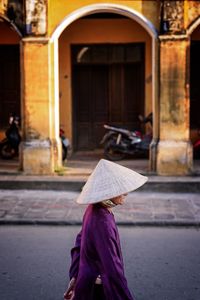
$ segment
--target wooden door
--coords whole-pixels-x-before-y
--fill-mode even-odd
[[[144,108],[144,86],[143,69],[141,64],[130,63],[132,64],[115,64],[111,66],[109,70],[110,76],[110,102],[109,116],[108,120],[110,125],[117,126],[121,126],[131,130],[132,129],[139,129],[140,125],[138,118],[138,114],[143,114]]]
[[[143,114],[144,104],[144,66],[143,47],[140,47],[141,54],[141,58],[139,62],[129,61],[124,58],[126,45],[119,45],[120,49],[123,48],[123,52],[118,50],[116,45],[102,45],[91,49],[90,53],[87,53],[88,57],[81,63],[73,63],[73,93],[74,113],[73,117],[74,127],[74,150],[91,150],[100,147],[100,141],[105,131],[102,125],[107,124],[115,126],[120,126],[131,129],[135,129],[139,127],[138,115]],[[72,61],[74,62],[79,52],[77,49],[81,49],[81,45],[71,50],[74,54]],[[114,53],[123,53],[123,57],[113,59]],[[97,49],[102,46],[104,49]],[[87,48],[85,45],[83,48]]]
[[[20,117],[20,66],[19,45],[0,45],[0,128],[4,128],[8,126],[8,119],[10,113],[15,113]]]
[[[74,68],[73,84],[74,86],[73,92],[74,104],[74,129],[75,133],[74,138],[74,145],[75,149],[86,149],[91,150],[99,147],[99,142],[102,136],[103,132],[103,127],[104,121],[108,119],[108,113],[109,109],[108,102],[108,75],[107,66],[100,66],[78,66]]]

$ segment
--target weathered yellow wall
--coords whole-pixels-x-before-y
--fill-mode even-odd
[[[185,28],[188,28],[194,21],[194,20],[198,18],[200,14],[200,2],[195,0],[185,0],[184,3],[184,22]]]
[[[165,37],[161,38],[160,59],[160,135],[160,139],[158,148],[157,165],[157,172],[161,175],[178,175],[189,174],[192,169],[192,147],[189,140],[189,77],[187,72],[188,68],[188,60],[189,40],[186,38],[172,38],[168,36],[168,38]]]
[[[25,135],[25,139],[39,139],[45,139],[50,137],[50,133],[49,112],[49,103],[48,84],[49,86],[48,77],[48,45],[41,43],[24,43],[23,51],[25,75],[24,82],[25,80],[24,89],[24,96],[27,100],[25,104],[24,111],[24,116],[26,128]]]
[[[53,151],[54,146],[52,143],[52,128],[54,128],[54,124],[52,122],[52,115],[51,113],[54,107],[52,103],[50,84],[51,77],[49,72],[50,68],[49,62],[51,57],[50,46],[47,39],[36,39],[27,38],[23,39],[22,50],[22,63],[24,71],[23,82],[22,80],[23,91],[22,95],[23,99],[22,112],[23,110],[24,126],[23,131],[24,141],[21,146],[23,151],[22,166],[25,173],[30,174],[48,174],[53,173],[55,165],[54,164],[54,155]]]
[[[1,0],[0,3],[0,14],[4,15],[5,12],[7,7],[8,0]]]
[[[80,0],[67,1],[67,5],[65,0],[61,0],[57,1],[53,0],[49,0],[48,5],[48,33],[50,36],[55,29],[63,20],[67,16],[74,11],[86,6],[99,3],[104,3],[121,5],[126,6],[140,13],[145,16],[148,20],[152,22],[157,29],[159,28],[159,17],[158,19],[159,11],[159,1],[155,0],[139,0],[125,1],[127,0],[119,1],[106,1],[102,0],[100,1],[84,0],[80,1]]]
[[[179,41],[174,40],[168,41],[163,40],[161,46],[160,62],[161,66],[161,110],[160,114],[163,126],[160,130],[160,138],[163,140],[169,140],[173,139],[178,140],[187,140],[189,131],[189,127],[188,108],[186,99],[188,95],[187,86],[188,88],[188,82],[186,82],[186,69],[185,65],[187,52],[188,42],[187,40]]]
[[[132,20],[126,19],[118,19],[102,20],[98,19],[94,20],[90,19],[82,19],[75,22],[65,29],[59,40],[60,73],[60,115],[61,125],[70,139],[72,138],[72,94],[71,85],[72,87],[71,71],[70,44],[89,43],[121,43],[144,42],[146,46],[145,58],[146,56],[145,65],[145,99],[146,107],[145,109],[146,113],[151,111],[152,97],[152,72],[151,68],[152,64],[151,61],[152,57],[151,48],[151,38],[147,32],[142,27]]]

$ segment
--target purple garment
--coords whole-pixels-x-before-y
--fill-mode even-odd
[[[99,204],[89,205],[84,215],[82,229],[77,237],[75,247],[71,250],[72,260],[70,271],[70,278],[76,277],[75,296],[73,300],[94,300],[93,296],[95,281],[98,275],[101,276],[105,298],[104,300],[134,300],[128,288],[126,279],[124,273],[123,261],[122,256],[118,231],[113,214],[111,213],[105,208]]]

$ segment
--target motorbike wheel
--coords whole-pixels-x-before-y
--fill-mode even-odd
[[[1,153],[0,153],[2,158],[5,159],[11,159],[15,156],[16,152],[15,151],[11,146],[9,143],[4,143],[6,144],[2,145],[1,149]]]
[[[113,148],[112,144],[116,142],[112,140],[110,140],[105,144],[104,149],[104,154],[107,159],[113,161],[118,161],[124,159],[126,155],[125,153],[122,153],[113,149]]]
[[[66,158],[67,160],[67,155],[68,151],[67,148],[62,145],[62,160],[63,162]]]

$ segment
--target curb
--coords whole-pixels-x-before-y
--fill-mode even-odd
[[[195,181],[180,181],[176,180],[172,181],[148,181],[145,185],[140,188],[139,192],[155,192],[172,193],[200,193],[200,183],[199,179]]]
[[[71,191],[80,192],[82,188],[86,181],[84,180],[79,180],[75,181],[71,180],[62,181],[56,180],[46,180],[48,181],[43,180],[39,181],[35,180],[0,180],[0,189],[5,190],[44,190],[67,191]],[[188,180],[179,181],[175,179],[173,180],[167,180],[165,181],[161,180],[157,180],[151,181],[151,179],[142,187],[140,188],[139,192],[149,192],[153,191],[153,192],[157,191],[167,193],[181,192],[182,193],[200,193],[200,180],[198,177],[195,181],[194,177],[193,180]]]
[[[82,187],[85,183],[85,181],[64,181],[46,181],[40,180],[42,181],[35,181],[15,180],[0,180],[0,189],[4,190],[46,190],[65,191],[76,191],[80,192]]]
[[[116,222],[118,226],[124,226],[143,227],[150,227],[148,226],[157,227],[194,227],[199,228],[200,226],[200,221],[174,221],[161,220],[157,221],[146,221],[120,222],[122,221]],[[28,225],[57,226],[81,226],[82,222],[78,221],[52,220],[29,220],[23,219],[25,220],[0,220],[0,226],[7,225]]]

